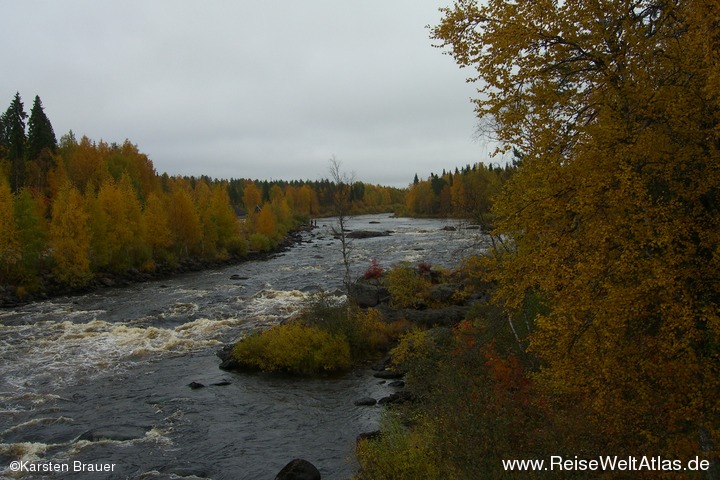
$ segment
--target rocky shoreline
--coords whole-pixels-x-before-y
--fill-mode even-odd
[[[302,241],[302,232],[311,230],[315,227],[308,225],[303,225],[290,232],[278,246],[267,252],[249,252],[244,255],[232,255],[229,259],[212,261],[199,258],[190,258],[184,259],[174,266],[160,264],[152,272],[140,271],[134,268],[122,273],[98,272],[88,284],[82,287],[74,288],[61,284],[49,273],[45,274],[41,279],[41,287],[31,292],[25,292],[12,285],[0,285],[0,308],[11,308],[55,297],[78,295],[108,288],[121,288],[144,282],[163,280],[178,275],[234,265],[256,260],[267,260],[278,254],[283,252]]]

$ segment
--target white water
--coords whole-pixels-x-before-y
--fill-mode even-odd
[[[356,435],[375,428],[380,408],[355,407],[351,401],[362,396],[385,396],[392,390],[362,371],[335,378],[296,379],[259,375],[239,375],[218,370],[217,348],[254,330],[266,328],[296,314],[313,293],[324,289],[341,297],[342,266],[338,244],[324,227],[307,236],[306,242],[268,261],[254,262],[121,289],[110,289],[76,297],[55,299],[0,312],[0,478],[62,478],[10,471],[10,461],[52,462],[114,462],[117,466],[113,474],[75,473],[71,478],[190,478],[272,478],[286,462],[298,456],[316,463],[325,478],[348,478],[353,472],[352,451]],[[360,275],[375,257],[385,267],[400,261],[452,264],[471,247],[477,249],[477,238],[469,233],[440,231],[445,222],[434,220],[389,219],[386,215],[356,218],[349,228],[391,230],[392,236],[354,240],[351,253],[354,275]],[[92,441],[78,439],[83,433],[97,428],[130,429],[132,439]],[[208,387],[192,391],[187,385],[194,380]],[[229,381],[224,387],[211,384]]]

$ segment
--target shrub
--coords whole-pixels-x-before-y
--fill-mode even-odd
[[[252,233],[249,238],[249,242],[251,250],[257,251],[264,252],[270,251],[272,247],[272,243],[271,239],[264,235],[260,233]]]
[[[417,265],[418,273],[422,276],[429,276],[433,267],[430,264],[425,262],[422,262]]]
[[[378,279],[382,276],[383,270],[382,266],[377,263],[377,259],[373,258],[370,265],[363,275],[365,279]]]
[[[441,474],[436,463],[437,456],[434,454],[432,442],[426,432],[420,429],[408,429],[403,426],[399,418],[395,415],[389,413],[383,418],[382,433],[378,439],[366,439],[359,441],[356,447],[356,456],[360,465],[360,471],[353,479],[358,480],[419,480],[423,479],[434,480],[438,478],[453,478]]]
[[[261,333],[252,335],[237,343],[233,349],[233,354],[240,364],[248,368],[257,369],[268,372],[283,372],[305,374],[340,371],[348,369],[351,365],[349,344],[342,336],[331,334],[321,329],[296,323],[289,323],[279,325]]]
[[[406,380],[410,389],[419,397],[427,397],[435,387],[435,378],[440,367],[440,362],[445,358],[447,350],[452,343],[452,331],[448,328],[437,328],[430,330],[424,330],[414,329],[402,336],[397,346],[391,350],[392,361],[397,370],[406,372]]]
[[[375,309],[362,310],[350,307],[346,304],[338,305],[334,303],[332,298],[323,293],[315,296],[313,300],[301,316],[300,321],[305,325],[321,329],[335,335],[339,335],[346,339],[350,347],[351,355],[354,360],[360,360],[378,351],[386,348],[406,330],[407,322],[401,321],[389,324],[383,321],[381,313]]]
[[[381,311],[370,308],[365,310],[359,310],[354,313],[354,320],[356,324],[356,329],[355,352],[359,356],[385,350],[407,327],[408,323],[404,320],[394,322],[390,324],[383,321]]]
[[[426,301],[426,293],[430,286],[430,283],[428,279],[418,274],[416,270],[407,263],[403,262],[391,269],[388,273],[385,279],[385,283],[390,293],[393,305],[399,308],[416,308],[425,305]]]
[[[233,255],[242,256],[246,255],[249,247],[248,244],[248,240],[240,236],[235,236],[228,240],[227,247],[228,251]]]

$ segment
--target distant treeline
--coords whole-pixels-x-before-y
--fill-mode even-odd
[[[461,169],[456,168],[454,173],[443,170],[441,175],[431,174],[427,180],[420,180],[416,175],[406,197],[403,213],[412,216],[437,216],[461,218],[482,224],[488,224],[494,199],[505,183],[514,173],[521,162],[519,153],[516,153],[516,158],[514,162],[503,167],[478,163],[472,166],[468,165]]]
[[[161,266],[173,267],[190,258],[213,261],[245,256],[248,251],[267,251],[277,245],[294,226],[313,217],[331,215],[338,194],[349,195],[355,213],[391,211],[404,202],[405,190],[371,185],[360,182],[339,186],[330,181],[254,181],[243,179],[219,180],[208,177],[172,177],[166,174],[158,175],[151,160],[127,139],[123,144],[99,142],[83,137],[78,140],[71,131],[58,141],[37,95],[28,119],[20,95],[16,94],[9,107],[0,118],[0,287],[13,288],[18,297],[51,283],[77,288],[88,284],[98,273],[120,273],[135,270],[152,272]]]

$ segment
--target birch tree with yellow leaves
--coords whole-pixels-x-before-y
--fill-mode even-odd
[[[542,298],[550,312],[536,317],[529,349],[540,360],[536,380],[550,397],[583,406],[616,451],[716,458],[720,441],[720,92],[720,3],[716,0],[487,1],[459,0],[443,11],[444,18],[431,35],[462,67],[467,67],[479,88],[475,106],[484,128],[492,129],[502,150],[516,149],[523,154],[522,166],[496,202],[497,233],[511,239],[510,248],[499,253],[500,298],[509,309],[519,308],[529,292]]]

